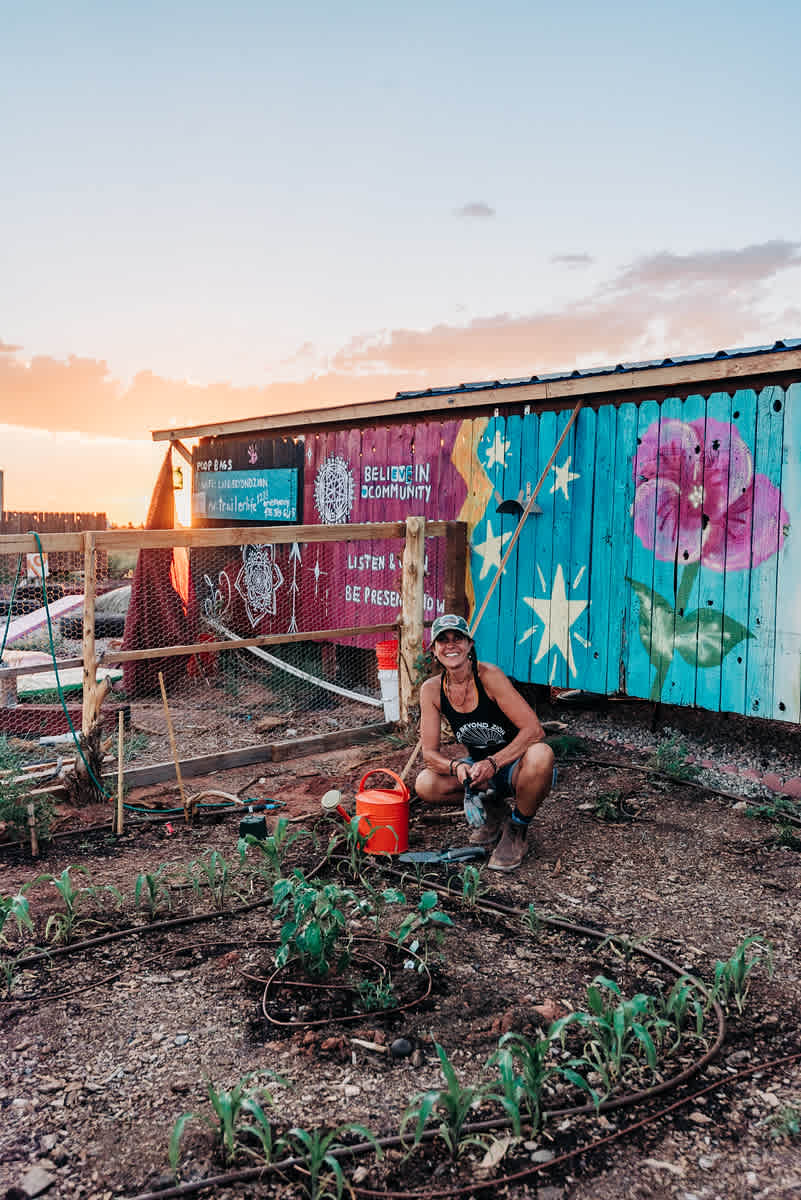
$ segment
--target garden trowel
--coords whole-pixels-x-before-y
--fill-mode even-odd
[[[461,847],[449,848],[439,851],[427,850],[403,852],[398,857],[398,861],[402,863],[433,863],[464,862],[479,859],[484,859],[487,855],[487,847],[479,845],[468,845]]]

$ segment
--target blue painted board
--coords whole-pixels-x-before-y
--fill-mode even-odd
[[[630,583],[633,542],[632,509],[635,487],[633,470],[638,424],[638,410],[633,403],[625,403],[615,410],[615,427],[612,484],[612,520],[611,525],[612,547],[609,581],[609,647],[606,690],[609,694],[628,693],[627,673],[632,625],[629,614],[634,601]],[[634,637],[638,638],[636,622],[633,627]]]
[[[594,692],[606,693],[609,656],[617,660],[620,646],[612,643],[610,624],[611,606],[610,581],[613,553],[613,527],[614,497],[613,474],[615,426],[615,410],[610,404],[593,413],[594,427],[590,433],[594,444],[593,491],[591,502],[587,505],[591,521],[589,540],[587,631],[587,645],[582,654],[576,649],[576,658],[582,687]],[[579,428],[579,442],[583,430]]]
[[[534,597],[536,581],[536,529],[541,517],[535,514],[528,517],[520,534],[519,543],[517,581],[517,594],[515,602],[515,643],[512,673],[516,679],[530,680],[533,657],[532,639],[525,637],[526,630],[530,628],[533,612],[525,597]],[[537,452],[539,428],[539,416],[529,413],[523,416],[521,431],[521,479],[524,489],[522,502],[525,507],[539,479],[537,468]]]
[[[649,620],[655,581],[655,560],[653,550],[656,532],[656,517],[644,531],[644,539],[634,534],[632,541],[631,574],[633,591],[626,624],[627,661],[626,678],[628,695],[647,699],[655,694],[656,672],[651,663],[653,639],[649,632],[653,624]],[[660,409],[655,401],[647,401],[639,406],[637,432],[638,446],[642,441],[653,426],[659,426]],[[641,638],[641,626],[645,632]]]
[[[801,555],[792,540],[798,535],[801,506],[801,384],[793,384],[784,393],[784,444],[782,458],[781,490],[784,507],[789,519],[783,545],[778,554],[777,573],[777,599],[773,715],[775,719],[798,723],[801,719]]]
[[[565,572],[565,583],[568,609],[567,616],[566,644],[568,656],[568,687],[577,686],[578,678],[588,678],[592,650],[590,634],[591,581],[593,568],[592,539],[594,517],[593,504],[596,460],[597,415],[592,408],[582,408],[574,426],[572,472],[577,477],[567,482],[567,490],[570,497],[570,536],[569,555]]]

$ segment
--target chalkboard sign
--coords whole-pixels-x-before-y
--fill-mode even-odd
[[[249,524],[297,524],[302,522],[303,472],[303,443],[290,438],[266,438],[258,436],[247,438],[217,438],[205,440],[193,451],[192,525],[212,525],[219,522],[230,525]]]

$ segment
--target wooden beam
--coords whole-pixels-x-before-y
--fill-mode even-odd
[[[171,439],[171,447],[178,452],[183,459],[191,466],[192,464],[192,452],[178,439]]]
[[[467,557],[467,523],[462,521],[448,522],[446,534],[446,559],[444,585],[444,599],[445,611],[467,616],[466,587]]]
[[[322,631],[311,631],[307,633],[267,635],[245,639],[226,639],[213,642],[196,643],[178,646],[156,647],[130,651],[118,651],[110,650],[104,653],[99,661],[104,665],[192,654],[208,654],[231,650],[296,642],[330,640],[381,632],[396,632],[396,623],[382,623],[369,626],[358,626]]]
[[[426,520],[421,516],[409,516],[406,521],[406,536],[403,556],[402,577],[402,615],[399,654],[400,720],[402,724],[408,724],[410,717],[410,709],[417,699],[416,675],[415,664],[422,650],[424,595]]]
[[[281,742],[241,748],[180,760],[182,778],[194,778],[257,763],[285,761],[360,744],[393,732],[395,728],[394,723],[380,723],[356,729],[339,731]],[[145,786],[175,780],[175,763],[169,762],[129,768],[124,771],[125,786]],[[116,781],[116,771],[103,772],[102,779],[113,785]]]
[[[174,440],[181,437],[213,437],[260,432],[299,434],[307,429],[378,421],[384,423],[414,415],[447,417],[450,413],[478,408],[544,404],[564,399],[656,388],[672,388],[689,383],[698,385],[696,390],[703,391],[708,383],[730,380],[736,385],[741,378],[801,371],[801,350],[786,350],[649,367],[537,381],[463,392],[456,390],[430,395],[386,399],[365,404],[341,406],[321,410],[267,415],[245,419],[152,432],[153,441]]]

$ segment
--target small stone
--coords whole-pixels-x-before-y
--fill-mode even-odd
[[[715,1166],[718,1160],[718,1156],[703,1155],[698,1158],[698,1167],[703,1170],[708,1171],[714,1169]]]
[[[34,1197],[39,1195],[52,1186],[56,1181],[56,1177],[50,1174],[38,1165],[33,1165],[21,1180],[21,1190],[29,1197]]]
[[[562,1200],[564,1193],[562,1188],[553,1186],[547,1186],[537,1188],[537,1196],[538,1200]]]
[[[554,1152],[548,1149],[540,1149],[531,1153],[531,1161],[537,1163],[543,1163],[551,1161],[554,1157]]]
[[[412,1052],[409,1060],[412,1067],[417,1068],[421,1067],[424,1063],[425,1059],[422,1051],[418,1048]]]
[[[189,1041],[189,1035],[183,1033],[175,1036],[174,1039],[174,1045],[178,1047],[186,1045]]]
[[[412,1052],[412,1046],[410,1041],[402,1037],[394,1039],[390,1046],[390,1052],[393,1058],[401,1058],[409,1056]]]
[[[711,1124],[712,1120],[709,1116],[697,1110],[695,1110],[689,1114],[689,1120],[690,1120],[697,1124]]]
[[[352,1084],[345,1084],[343,1089],[344,1095],[346,1099],[353,1098],[357,1096],[362,1092],[359,1086]]]

